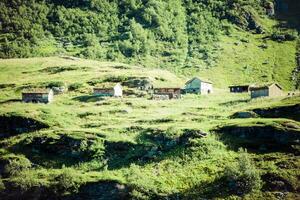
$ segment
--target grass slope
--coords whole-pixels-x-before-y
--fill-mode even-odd
[[[273,124],[294,121],[287,119],[274,120],[270,119],[245,119],[233,120],[229,117],[242,108],[246,110],[266,106],[286,105],[299,103],[299,97],[271,99],[267,98],[251,100],[248,94],[229,94],[226,90],[216,89],[214,94],[207,96],[186,95],[181,100],[159,101],[150,100],[146,97],[136,98],[132,97],[100,99],[91,95],[92,86],[88,85],[88,81],[113,76],[148,76],[157,86],[170,85],[182,85],[187,77],[179,77],[167,70],[155,69],[147,69],[142,67],[125,65],[120,63],[101,62],[86,60],[73,60],[56,57],[52,58],[14,59],[0,61],[1,81],[2,87],[0,95],[1,106],[0,115],[18,115],[28,117],[48,124],[50,128],[23,134],[1,140],[1,159],[13,160],[15,156],[21,159],[30,160],[34,165],[2,179],[25,188],[42,185],[53,188],[57,183],[57,177],[67,169],[78,184],[102,180],[117,180],[134,188],[133,194],[137,199],[161,197],[166,198],[176,194],[183,197],[206,196],[207,187],[222,175],[225,166],[235,160],[237,152],[227,147],[214,135],[210,134],[205,138],[189,138],[185,144],[176,143],[186,130],[199,130],[210,133],[218,126],[233,123],[250,125],[258,123]],[[299,160],[296,155],[284,152],[271,152],[264,154],[249,153],[262,174],[270,172],[281,174],[297,189],[297,177],[299,173]],[[83,84],[79,89],[56,96],[54,102],[48,105],[42,104],[26,104],[19,102],[21,89],[27,86],[43,85],[52,81],[62,81],[68,84],[79,83]],[[247,199],[275,197],[276,192],[263,190],[247,195]],[[64,137],[74,141],[81,140],[80,147],[68,147],[69,143],[58,143],[66,141]],[[297,192],[291,191],[288,195],[291,199],[297,197]],[[289,168],[280,167],[279,162],[288,163]],[[79,159],[71,150],[79,151]],[[227,196],[221,197],[215,196],[215,198],[231,198]],[[59,72],[53,72],[59,66]],[[214,196],[214,191],[209,196]],[[60,69],[70,69],[64,71]]]

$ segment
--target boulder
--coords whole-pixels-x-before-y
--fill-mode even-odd
[[[237,112],[232,115],[231,118],[253,118],[257,117],[256,113],[255,113],[251,111],[239,111],[241,112]]]

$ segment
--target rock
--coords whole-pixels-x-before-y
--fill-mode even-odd
[[[258,46],[263,49],[267,49],[268,47],[268,45],[266,44],[262,44]]]
[[[282,177],[276,174],[272,173],[266,173],[266,174],[262,176],[262,180],[266,183],[263,186],[263,190],[268,191],[280,191],[284,192],[288,191],[291,192],[295,191],[292,184],[289,181]]]
[[[248,43],[249,43],[249,40],[247,39],[243,39],[245,38],[241,39],[241,42]]]
[[[290,105],[278,107],[272,108],[263,108],[255,109],[252,111],[261,117],[270,118],[285,118],[292,119],[298,121],[300,121],[300,104],[295,104],[297,105]]]
[[[264,150],[273,151],[289,152],[297,154],[300,152],[297,148],[300,144],[300,130],[289,129],[287,128],[274,126],[270,125],[265,125],[257,124],[255,125],[247,126],[231,125],[223,127],[216,129],[216,132],[220,134],[222,139],[228,142],[235,141],[232,145],[239,147],[249,148],[259,150],[264,145]]]
[[[60,94],[61,94],[67,91],[67,88],[63,86],[61,87],[53,87],[51,88],[53,91],[55,95]]]
[[[251,111],[240,111],[242,112],[237,112],[232,115],[231,118],[253,118],[257,117],[256,113],[255,113]]]
[[[95,141],[90,139],[77,139],[70,137],[66,135],[59,135],[59,137],[57,138],[50,137],[44,136],[35,137],[31,139],[28,141],[24,140],[24,147],[31,148],[31,152],[34,153],[38,154],[41,152],[49,154],[57,155],[71,158],[80,159],[87,159],[92,156],[94,152],[89,150],[88,147],[92,145]]]

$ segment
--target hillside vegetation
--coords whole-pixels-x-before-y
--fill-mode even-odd
[[[178,74],[193,75],[199,75],[216,83],[218,87],[225,87],[230,84],[277,81],[286,89],[293,89],[297,84],[298,74],[292,74],[297,66],[296,59],[297,30],[299,18],[298,2],[293,0],[197,0],[170,0],[166,1],[158,0],[89,0],[71,1],[49,0],[2,0],[0,4],[0,58],[6,58],[63,55],[72,55],[87,58],[138,64],[148,67],[167,68]],[[270,2],[274,2],[276,10],[274,18],[266,15],[266,6]]]
[[[300,98],[298,90],[300,86],[300,4],[297,0],[54,0],[0,0],[0,199],[9,200],[21,199],[28,200],[96,200],[151,199],[179,200],[204,199],[300,199]],[[196,76],[213,83],[213,93],[206,95],[185,94],[181,99],[155,100],[151,98],[151,92],[144,91],[135,83],[143,81],[152,83],[154,87],[183,87],[186,82]],[[229,94],[228,86],[235,84],[260,84],[278,82],[284,91],[281,97],[251,99],[248,93]],[[22,102],[22,91],[38,88],[52,88],[55,92],[54,101],[48,104]],[[93,94],[93,88],[120,83],[123,88],[123,98],[104,97]]]
[[[92,88],[99,83],[108,82],[125,82],[129,79],[146,76],[158,86],[182,85],[187,79],[167,70],[146,68],[119,63],[103,62],[65,57],[50,57],[48,58],[13,59],[0,61],[1,80],[0,107],[0,196],[5,199],[175,199],[275,199],[280,195],[287,199],[299,199],[299,139],[300,134],[299,109],[300,96],[250,100],[249,94],[231,94],[224,90],[216,88],[214,93],[208,96],[186,95],[180,100],[160,101],[150,100],[149,95],[134,88],[124,87],[125,98],[103,98],[92,95]],[[70,91],[56,96],[51,104],[21,103],[21,92],[24,88],[66,86]],[[238,112],[256,113],[250,118],[239,118]]]

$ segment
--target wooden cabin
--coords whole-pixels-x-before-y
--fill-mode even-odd
[[[266,97],[276,97],[281,96],[283,95],[283,91],[281,86],[279,84],[275,83],[271,83],[269,84],[259,85],[255,86],[255,85],[250,87],[251,98]]]
[[[34,89],[24,90],[22,93],[22,101],[28,103],[49,103],[53,101],[53,90],[51,89],[41,89],[38,88]]]
[[[153,95],[153,99],[163,99],[161,100],[170,99],[180,99],[181,97],[181,89],[179,88],[155,88],[154,91]]]
[[[234,86],[229,86],[230,92],[233,93],[240,93],[249,92],[249,85],[232,85]]]
[[[107,84],[107,83],[98,86],[94,88],[93,89],[93,94],[99,96],[103,96],[118,97],[122,97],[123,95],[123,91],[122,87],[120,83],[114,84]]]
[[[183,90],[186,93],[203,94],[209,94],[213,92],[213,86],[212,82],[206,81],[203,80],[197,77],[196,77],[190,80],[185,83],[185,86]]]

